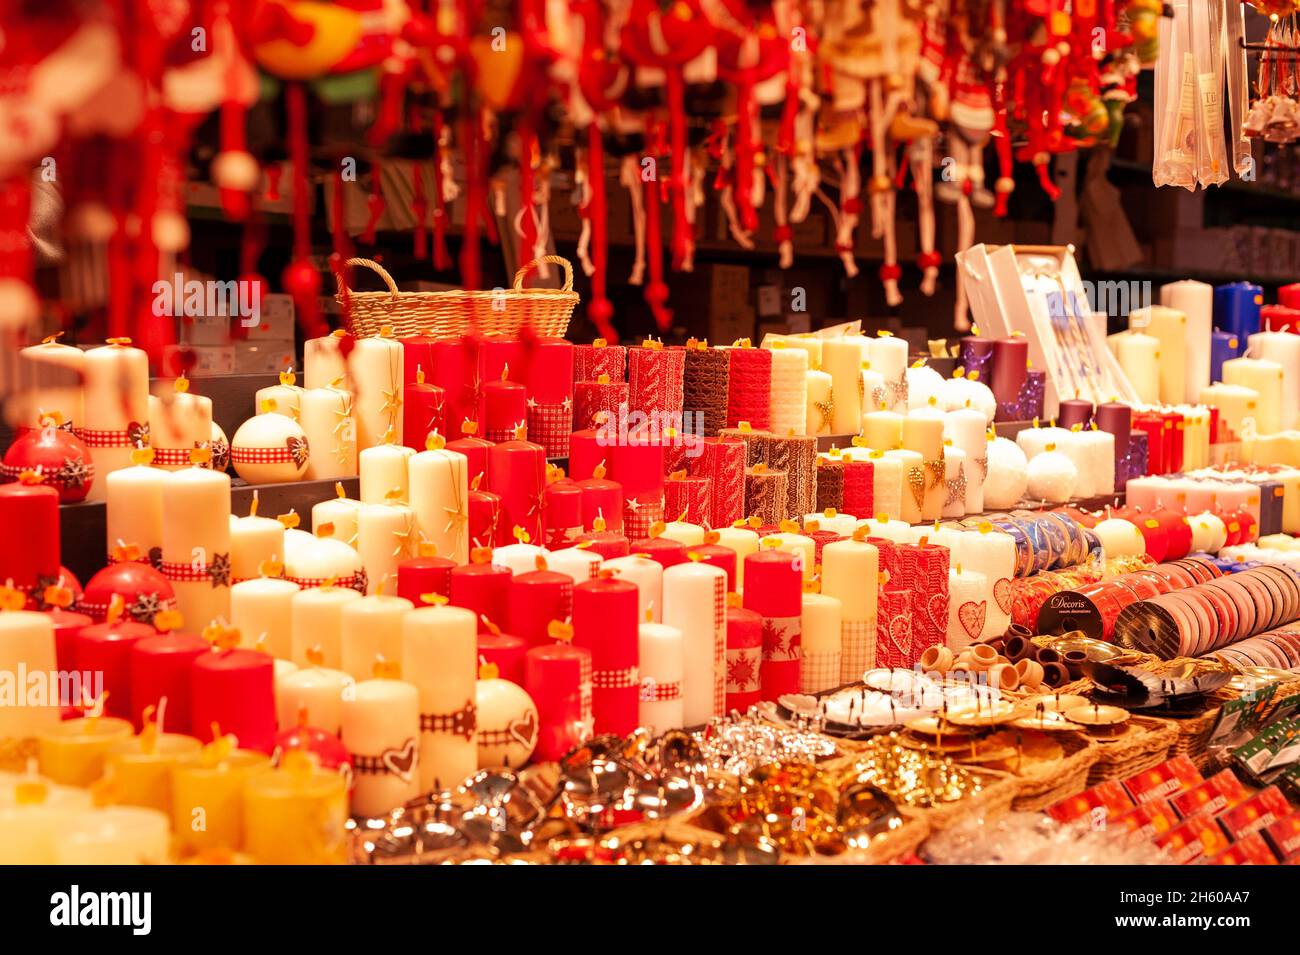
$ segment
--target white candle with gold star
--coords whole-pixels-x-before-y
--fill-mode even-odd
[[[306,389],[315,389],[331,386],[336,380],[347,379],[347,361],[343,351],[343,341],[348,336],[344,330],[339,329],[324,337],[310,339],[304,342],[304,384]]]
[[[360,472],[359,491],[360,501],[365,504],[382,503],[395,492],[397,499],[404,503],[409,502],[409,481],[408,462],[415,453],[414,449],[394,443],[391,431],[383,443],[361,449],[359,456],[359,468]]]
[[[832,433],[832,423],[834,419],[834,406],[832,396],[832,376],[826,372],[818,370],[806,372],[806,414],[805,435],[827,435]]]
[[[275,413],[284,415],[298,421],[300,417],[301,407],[301,397],[305,389],[296,384],[296,374],[291,370],[279,373],[279,383],[259,389],[255,392],[255,406],[258,414]]]
[[[395,587],[397,566],[402,561],[414,555],[417,541],[417,530],[413,508],[392,497],[386,503],[362,505],[358,513],[357,551],[367,578],[367,594],[379,592],[386,578],[391,578],[391,586]]]
[[[311,452],[305,477],[308,481],[355,476],[358,472],[356,429],[351,393],[336,385],[343,379],[326,387],[306,389],[301,393],[299,423],[307,437]]]
[[[358,447],[363,449],[384,443],[390,433],[394,443],[401,444],[403,440],[403,421],[402,408],[403,378],[402,345],[392,334],[392,330],[386,326],[380,335],[358,340],[348,357],[348,369],[353,388]]]
[[[356,543],[358,513],[362,505],[361,501],[348,498],[343,484],[340,482],[335,484],[336,496],[313,505],[311,515],[313,533],[321,537],[331,537],[355,547]]]
[[[464,454],[446,449],[442,435],[432,434],[426,440],[426,449],[409,457],[408,466],[410,487],[409,502],[415,513],[419,540],[433,545],[438,555],[462,564],[468,562],[469,546],[468,519],[468,459]]]

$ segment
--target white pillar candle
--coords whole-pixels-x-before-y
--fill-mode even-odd
[[[960,518],[966,514],[966,477],[969,467],[965,451],[954,446],[948,446],[944,448],[945,458],[945,473],[943,485],[944,498],[941,516],[945,517]]]
[[[1096,524],[1092,531],[1102,546],[1103,554],[1106,558],[1125,556],[1133,556],[1145,553],[1146,547],[1144,538],[1137,526],[1127,520],[1116,518],[1109,518]]]
[[[507,567],[514,574],[520,574],[530,572],[537,569],[537,559],[546,557],[546,551],[539,546],[521,541],[493,549],[491,564]]]
[[[176,378],[171,386],[159,386],[159,392],[149,398],[150,445],[155,451],[153,466],[177,471],[190,465],[190,452],[195,448],[208,446],[211,440],[213,404],[209,397],[190,393],[188,378]]]
[[[781,347],[772,347],[770,394],[769,430],[775,435],[803,434],[806,425],[808,354],[803,349],[784,347],[783,342]]]
[[[1282,370],[1281,400],[1279,430],[1293,430],[1300,421],[1300,334],[1291,331],[1283,332],[1268,331],[1250,335],[1248,341],[1248,352],[1252,357],[1273,362],[1279,365]],[[1223,376],[1227,379],[1226,368]]]
[[[304,383],[306,390],[327,387],[339,379],[347,379],[347,362],[341,346],[347,333],[340,329],[327,336],[304,341]]]
[[[1163,285],[1160,291],[1160,303],[1185,315],[1184,336],[1186,351],[1186,369],[1185,394],[1177,397],[1174,401],[1195,401],[1200,390],[1210,383],[1210,348],[1214,292],[1212,286],[1206,283],[1192,280],[1183,280]],[[1300,402],[1300,390],[1296,398]]]
[[[806,533],[811,533],[810,525],[815,524],[818,530],[831,532],[844,537],[850,537],[859,524],[859,518],[854,515],[839,512],[833,508],[827,508],[822,512],[803,515],[803,522]]]
[[[642,621],[655,622],[662,622],[662,602],[664,569],[661,564],[649,558],[630,555],[606,560],[601,568],[610,570],[619,578],[633,583],[638,589],[638,619]]]
[[[338,734],[342,727],[344,700],[353,693],[357,682],[352,675],[342,671],[323,667],[311,666],[276,675],[276,699],[278,724],[281,731],[303,725]]]
[[[983,510],[984,482],[987,471],[987,423],[982,412],[974,408],[961,408],[945,414],[944,437],[952,441],[952,446],[964,452],[967,458],[965,507],[966,513],[978,513]]]
[[[434,436],[426,443],[426,449],[410,458],[408,464],[410,479],[410,502],[415,514],[420,540],[432,543],[438,555],[463,563],[467,562],[470,549],[468,527],[468,459],[464,454],[444,449],[441,436]]]
[[[285,540],[284,575],[305,588],[318,586],[331,579],[346,586],[353,584],[363,569],[362,559],[357,550],[342,541],[329,537],[318,537],[296,530],[286,532]]]
[[[1160,339],[1134,329],[1109,336],[1108,341],[1119,365],[1140,401],[1145,404],[1158,404],[1160,400]]]
[[[420,788],[424,793],[455,786],[478,769],[477,737],[473,717],[476,697],[477,661],[477,621],[474,613],[468,609],[444,605],[420,608],[407,613],[402,621],[402,670],[404,677],[418,688],[420,712]]]
[[[87,500],[105,500],[107,474],[131,465],[131,450],[139,443],[149,443],[144,433],[149,414],[148,391],[148,358],[144,351],[130,346],[129,339],[118,339],[114,343],[86,350],[83,360],[83,421],[80,433],[90,448],[97,472]]]
[[[779,550],[795,554],[805,582],[812,581],[815,570],[815,542],[811,537],[792,531],[784,530],[764,537],[764,546],[774,547]]]
[[[875,665],[879,560],[878,548],[864,541],[852,539],[825,544],[822,554],[822,593],[840,601],[842,628],[840,682],[845,683],[860,679],[863,673]]]
[[[870,367],[870,362],[864,359],[860,372],[860,386],[862,398],[862,409],[864,414],[874,409],[879,409],[882,402],[886,401],[887,393],[884,379],[881,374]]]
[[[12,421],[19,426],[35,427],[43,413],[59,413],[65,423],[76,429],[83,427],[82,376],[84,372],[84,350],[57,341],[57,335],[36,344],[22,348],[19,354],[31,383],[14,397],[16,407]]]
[[[906,521],[887,517],[882,514],[874,518],[863,521],[860,526],[866,527],[869,536],[881,538],[898,543],[913,544],[916,539],[913,532],[913,526]]]
[[[336,483],[336,497],[319,502],[312,507],[311,520],[313,532],[322,537],[331,537],[355,547],[357,530],[357,518],[361,505],[360,501],[348,498],[343,483]]]
[[[301,394],[299,421],[311,449],[311,454],[305,476],[306,480],[321,480],[355,476],[358,472],[358,456],[355,419],[351,394],[338,386],[305,389]]]
[[[255,394],[255,406],[258,414],[274,413],[286,416],[298,422],[301,414],[301,399],[305,389],[296,384],[296,377],[292,370],[280,373],[278,384],[259,388]]]
[[[1200,402],[1218,408],[1219,416],[1220,435],[1211,436],[1217,442],[1221,437],[1224,441],[1233,442],[1239,440],[1243,430],[1243,423],[1248,418],[1254,420],[1258,404],[1259,392],[1252,388],[1241,385],[1222,383],[1216,383],[1201,390]]]
[[[26,696],[26,686],[18,684],[17,675],[20,668],[25,668],[28,674],[57,674],[54,636],[51,618],[43,613],[16,610],[0,612],[0,673],[10,674],[15,698],[7,705],[0,705],[0,741],[33,738],[56,727],[62,718],[59,698],[45,700],[46,705],[33,705],[43,702]]]
[[[388,503],[362,504],[358,514],[357,551],[367,579],[367,594],[377,593],[387,580],[391,577],[390,587],[395,586],[397,567],[400,562],[414,555],[417,540],[414,510],[409,505],[393,501]]]
[[[230,594],[230,621],[241,633],[240,645],[247,647],[262,647],[275,658],[288,658],[291,654],[292,613],[291,609],[293,597],[301,590],[296,583],[273,577],[260,577],[233,584]]]
[[[683,717],[686,725],[702,724],[725,711],[726,604],[727,576],[721,568],[696,561],[688,561],[663,570],[663,623],[680,630],[683,637]]]
[[[684,700],[682,694],[684,670],[684,638],[680,629],[662,624],[642,623],[639,630],[639,663],[641,678],[639,716],[639,724],[655,734],[684,727]]]
[[[395,499],[402,503],[409,503],[409,462],[416,452],[411,448],[390,441],[364,448],[359,452],[359,498],[363,504],[382,504],[396,491]]]
[[[1006,632],[1011,622],[1012,579],[1015,573],[1016,551],[1015,540],[1011,535],[995,529],[986,521],[981,521],[977,530],[961,532],[952,547],[951,565],[961,565],[965,570],[984,575],[984,598],[987,602],[985,633],[996,636]]]
[[[382,443],[390,432],[395,442],[400,444],[403,439],[403,421],[402,410],[403,380],[402,347],[400,342],[391,337],[382,336],[359,339],[348,356],[348,367],[355,398],[354,405],[356,417],[358,446],[363,449]]]
[[[1065,442],[1069,440],[1070,430],[1053,426],[1036,426],[1021,430],[1016,436],[1016,441],[1028,460],[1045,452],[1047,444],[1055,444],[1058,450],[1062,448]]]
[[[412,683],[391,679],[372,679],[357,683],[343,704],[341,738],[343,744],[352,756],[354,779],[351,803],[352,815],[380,817],[419,795],[419,754],[420,716],[419,693]]]
[[[924,489],[924,459],[922,454],[916,451],[899,449],[885,452],[884,459],[897,461],[900,465],[899,474],[900,479],[898,516],[907,524],[919,523],[923,520],[922,507],[925,500]],[[876,511],[881,514],[881,503],[875,503]]]
[[[832,434],[853,434],[858,431],[861,414],[861,400],[859,394],[861,347],[854,339],[828,339],[823,344],[823,369],[832,378],[832,397],[833,403]]]
[[[832,395],[832,379],[829,373],[822,371],[809,371],[806,376],[806,391],[805,434],[812,435],[827,435],[832,433],[834,409]]]
[[[1176,489],[1169,479],[1158,475],[1152,475],[1129,479],[1126,485],[1126,501],[1129,506],[1148,511],[1165,506],[1175,506],[1174,494]]]
[[[834,688],[841,684],[843,605],[838,598],[826,594],[806,593],[802,596],[800,689],[804,693],[817,693]]]
[[[1093,496],[1109,496],[1115,493],[1114,435],[1105,431],[1089,429],[1080,433],[1084,452],[1082,456],[1083,466],[1088,476],[1088,484],[1092,489]],[[1208,435],[1208,417],[1204,429]]]
[[[699,546],[704,543],[705,530],[701,526],[685,521],[671,521],[666,524],[661,536],[669,540],[675,541],[688,547]]]
[[[329,586],[304,589],[291,597],[291,660],[300,667],[307,666],[314,657],[323,666],[335,669],[341,669],[342,613],[346,605],[363,598],[357,591],[347,587]]]
[[[601,558],[599,554],[583,547],[571,547],[546,553],[545,558],[548,570],[565,574],[573,579],[575,583],[594,578],[601,565]]]
[[[1162,306],[1152,306],[1148,308],[1134,310],[1130,314],[1130,329],[1138,329],[1159,340],[1158,360],[1159,398],[1161,402],[1173,404],[1187,399],[1187,316],[1182,311]]]
[[[1072,496],[1079,499],[1093,498],[1102,492],[1097,488],[1098,479],[1097,469],[1091,465],[1096,459],[1096,450],[1090,446],[1085,434],[1082,429],[1066,431],[1057,447],[1073,464],[1078,476]],[[1113,458],[1110,466],[1113,473]]]
[[[1273,434],[1282,430],[1283,369],[1277,362],[1263,359],[1230,359],[1223,363],[1223,383],[1251,388],[1259,393],[1255,405],[1255,429],[1258,434]]]
[[[904,415],[895,412],[884,410],[870,410],[862,416],[861,433],[867,447],[884,451],[902,447]]]
[[[988,581],[984,574],[959,566],[949,570],[949,614],[946,639],[946,646],[956,654],[972,643],[979,640],[986,632],[989,608],[988,591]]]
[[[204,468],[193,466],[173,473],[162,488],[163,517],[162,570],[173,585],[178,609],[189,626],[198,630],[217,618],[228,619],[230,611],[230,586],[232,581],[230,523],[230,500],[231,480],[227,474]]]
[[[907,341],[887,334],[868,340],[866,358],[870,363],[871,369],[879,373],[885,380],[887,409],[899,411],[906,410],[907,402],[905,387],[908,351]]]
[[[728,547],[736,553],[736,564],[735,585],[738,592],[743,590],[743,567],[745,557],[758,551],[760,542],[759,534],[747,527],[723,527],[716,530],[718,537],[717,543],[721,546]]]
[[[373,672],[378,658],[392,662],[400,662],[402,651],[402,619],[415,607],[410,600],[393,595],[378,594],[345,603],[340,612],[340,647],[341,669],[358,680],[368,678]]]
[[[114,806],[73,815],[54,837],[54,864],[59,865],[162,865],[170,862],[171,825],[168,815],[155,809],[132,806]]]
[[[113,472],[106,477],[106,506],[105,513],[107,554],[112,554],[117,547],[135,545],[141,557],[147,557],[156,549],[161,549],[163,524],[162,501],[163,487],[170,473],[141,462]],[[151,448],[137,450],[136,458],[141,461],[152,460]]]
[[[791,348],[798,348],[805,351],[808,356],[808,366],[810,370],[820,369],[822,362],[822,353],[823,339],[811,334],[802,333],[797,335],[778,336]],[[767,338],[763,341],[766,345]]]
[[[897,518],[903,511],[904,461],[883,451],[873,450],[865,457],[873,463],[873,506],[876,513]]]
[[[250,580],[261,575],[263,564],[269,561],[278,561],[283,563],[285,554],[285,527],[279,520],[257,516],[255,511],[244,517],[230,517],[231,559],[232,581]]]

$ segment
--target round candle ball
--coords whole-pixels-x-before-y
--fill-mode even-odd
[[[307,437],[300,425],[286,414],[263,414],[254,416],[243,423],[236,432],[231,443],[231,460],[237,474],[249,484],[283,483],[300,480],[307,469],[310,452]]]
[[[1093,532],[1101,543],[1104,556],[1108,558],[1123,556],[1135,556],[1145,552],[1145,540],[1141,532],[1131,521],[1117,517],[1111,517],[1097,523],[1093,528]]]
[[[39,473],[43,482],[58,490],[60,504],[78,503],[86,498],[91,488],[95,471],[91,452],[80,438],[70,431],[49,424],[25,432],[16,438],[5,454],[0,472],[5,480],[14,480],[25,470]]]
[[[162,573],[149,564],[133,561],[124,561],[109,565],[98,572],[87,582],[77,608],[98,622],[103,621],[113,597],[118,595],[122,598],[126,615],[139,622],[152,624],[155,616],[161,610],[172,608],[175,604],[175,595],[171,584]]]
[[[1070,499],[1078,483],[1079,475],[1076,465],[1063,453],[1054,449],[1054,445],[1048,445],[1048,450],[1029,459],[1027,469],[1027,491],[1031,498],[1044,500],[1053,503],[1062,503]]]
[[[476,701],[478,725],[478,761],[480,769],[497,768],[517,768],[523,766],[531,755],[536,744],[539,726],[538,712],[533,700],[523,688],[510,681],[495,677],[476,681]]]
[[[945,380],[938,372],[926,365],[916,367],[909,367],[906,371],[909,410],[928,407],[932,397],[938,403],[944,391]]]
[[[1006,438],[998,437],[988,443],[987,450],[988,456],[987,475],[983,486],[985,507],[989,510],[1000,510],[1014,507],[1025,494],[1028,484],[1028,462],[1022,449],[1014,442]]]
[[[1204,512],[1190,519],[1193,536],[1192,552],[1215,554],[1224,546],[1227,538],[1227,531],[1223,521],[1219,516],[1209,512]]]

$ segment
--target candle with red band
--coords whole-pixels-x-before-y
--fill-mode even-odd
[[[539,729],[533,758],[544,761],[557,760],[586,739],[592,726],[591,703],[592,653],[587,649],[562,643],[533,648],[525,654],[523,685],[537,707],[539,719]]]
[[[484,562],[457,566],[451,573],[449,602],[453,605],[470,609],[480,618],[480,633],[488,629],[482,621],[483,616],[490,620],[505,620],[509,588],[512,575],[507,568]]]
[[[553,549],[567,546],[569,542],[584,530],[583,509],[584,492],[576,482],[561,480],[548,485],[544,492],[545,546]]]
[[[546,570],[538,570],[514,576],[510,583],[507,605],[509,631],[527,642],[530,647],[549,643],[548,627],[552,621],[569,619],[573,609],[574,581],[567,574]]]
[[[639,650],[638,587],[628,581],[611,578],[600,578],[577,584],[573,589],[573,629],[575,646],[587,648],[592,654],[592,702],[595,733],[612,733],[622,736],[634,731],[638,723],[640,682],[638,672]]]
[[[488,490],[500,496],[502,504],[502,519],[507,527],[522,527],[536,541],[542,540],[543,498],[546,462],[544,448],[527,440],[509,440],[493,446],[488,454]]]
[[[137,641],[132,647],[130,663],[131,677],[131,718],[139,729],[142,724],[142,714],[148,706],[158,707],[164,697],[167,701],[165,709],[159,709],[164,723],[159,730],[182,734],[191,734],[191,675],[194,662],[200,656],[210,652],[210,645],[196,634],[173,632],[146,637]]]
[[[191,730],[205,743],[213,739],[212,726],[218,725],[222,733],[236,735],[240,747],[269,753],[273,749],[276,726],[274,691],[274,661],[269,655],[251,650],[237,649],[225,650],[215,649],[196,658],[191,669]]]
[[[762,700],[760,676],[763,652],[763,617],[755,611],[739,607],[731,607],[727,609],[726,622],[725,704],[727,712],[736,711],[743,713]]]
[[[793,553],[764,547],[757,553],[745,557],[745,573],[744,607],[762,616],[762,662],[760,676],[762,700],[775,700],[782,694],[799,692],[801,648],[802,572]]]
[[[397,596],[408,600],[417,607],[422,604],[422,595],[431,593],[446,596],[450,596],[451,574],[457,563],[449,558],[438,556],[422,556],[401,561],[397,568]]]

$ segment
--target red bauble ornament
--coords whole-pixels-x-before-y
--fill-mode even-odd
[[[322,287],[321,273],[307,260],[294,260],[287,265],[282,275],[282,283],[285,291],[293,297],[296,303],[305,299],[315,300],[320,294]]]
[[[16,439],[5,454],[0,470],[0,477],[6,482],[16,480],[23,471],[33,471],[41,473],[45,483],[58,490],[60,503],[75,503],[85,499],[93,482],[94,468],[91,452],[84,442],[71,431],[52,426],[44,426],[28,430]]]
[[[277,733],[271,763],[278,766],[284,753],[294,749],[303,750],[312,755],[323,769],[345,772],[349,781],[349,793],[352,788],[352,760],[349,752],[336,735],[320,728],[307,726],[294,726]]]
[[[148,564],[135,561],[122,561],[111,565],[96,573],[87,584],[77,609],[91,617],[97,622],[102,622],[114,595],[120,596],[125,604],[125,614],[135,621],[152,624],[158,611],[175,608],[174,590],[162,573]]]

